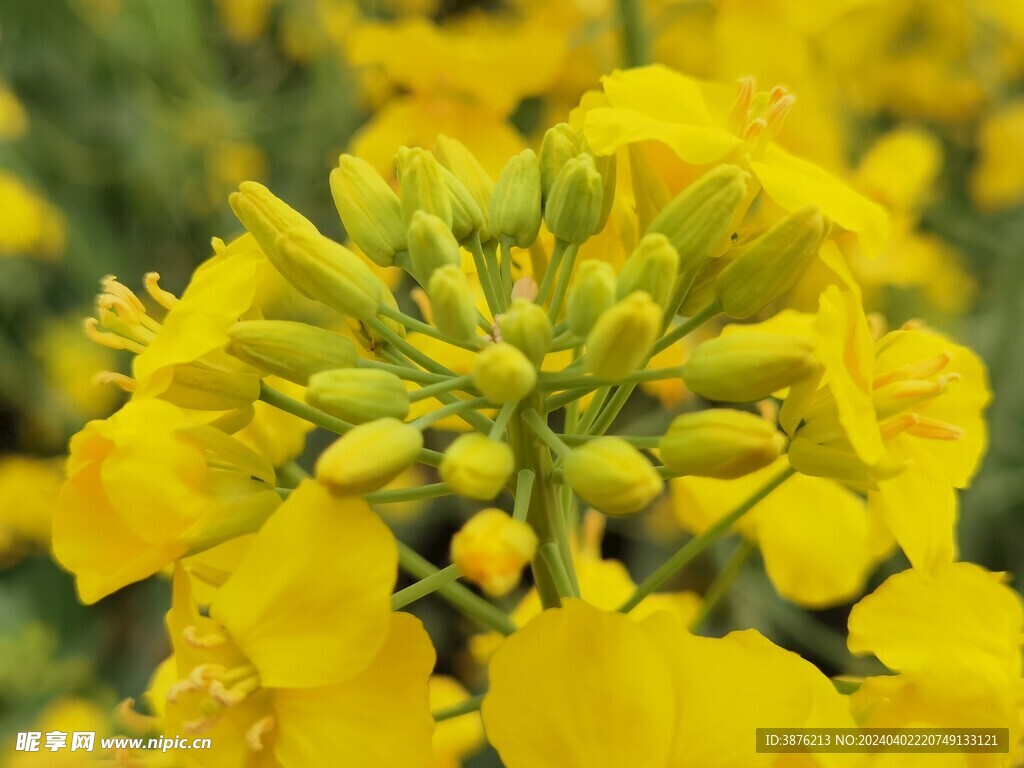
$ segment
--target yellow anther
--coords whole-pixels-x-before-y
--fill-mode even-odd
[[[135,379],[120,373],[111,371],[100,371],[93,376],[92,381],[93,385],[100,385],[113,384],[117,386],[127,393],[133,393],[136,389],[137,383]]]
[[[879,422],[879,429],[883,440],[888,440],[910,429],[921,421],[921,417],[915,413],[908,413],[892,417]]]
[[[219,256],[224,254],[227,250],[227,246],[221,238],[217,237],[213,237],[211,240],[211,245],[213,249],[215,254]]]
[[[101,316],[103,311],[111,312],[116,315],[119,320],[129,325],[137,325],[141,324],[141,316],[132,303],[126,301],[123,297],[110,293],[100,294],[97,298],[97,305],[101,312]]]
[[[101,287],[104,293],[112,295],[131,305],[135,312],[145,314],[145,306],[131,290],[119,282],[115,275],[108,275],[100,280]]]
[[[168,687],[166,695],[166,700],[171,703],[175,703],[182,694],[204,690],[205,686],[198,683],[188,678],[184,678]]]
[[[226,638],[222,635],[216,633],[212,633],[200,636],[197,629],[194,625],[189,625],[183,629],[183,636],[186,642],[194,648],[202,649],[218,647],[226,643]]]
[[[959,426],[928,417],[920,417],[916,423],[907,430],[908,434],[925,439],[950,441],[962,439],[964,432]]]
[[[946,368],[952,360],[952,353],[945,351],[934,357],[908,364],[885,374],[881,374],[874,379],[873,386],[876,390],[893,382],[915,379],[927,379]]]
[[[230,687],[221,680],[212,681],[209,688],[209,692],[214,701],[226,707],[235,705],[243,701],[260,688],[260,680],[258,676],[253,675]]]
[[[909,409],[914,406],[937,397],[947,391],[950,384],[956,381],[960,378],[959,374],[954,373],[938,377],[936,380],[927,380],[913,379],[894,382],[874,391],[873,398],[878,418],[883,419]]]
[[[532,277],[527,276],[518,279],[513,286],[511,296],[512,300],[520,298],[530,302],[535,301],[538,291],[538,285]]]
[[[136,354],[140,354],[146,348],[137,342],[112,333],[98,331],[99,322],[96,318],[90,317],[84,319],[84,330],[87,337],[94,342],[106,347],[117,350],[128,350]]]
[[[217,723],[221,716],[221,712],[217,714],[184,722],[183,725],[185,732],[194,735],[199,735],[210,731]]]
[[[737,82],[737,93],[730,112],[729,123],[734,131],[738,131],[744,126],[753,98],[756,86],[756,80],[750,76],[740,78]]]
[[[874,312],[866,314],[866,318],[872,339],[876,341],[884,337],[887,332],[887,320],[881,313]]]
[[[200,664],[193,668],[189,674],[187,679],[203,688],[207,688],[213,680],[221,678],[227,670],[223,665],[212,663]]]
[[[135,709],[135,699],[130,697],[122,700],[118,705],[116,709],[117,718],[126,726],[135,731],[147,731],[152,730],[159,724],[159,718],[142,714]]]
[[[218,588],[224,584],[230,576],[230,572],[225,570],[199,563],[195,563],[186,568],[190,575],[211,586]]]
[[[769,104],[773,105],[780,101],[781,99],[789,94],[788,89],[782,84],[778,84],[773,87],[769,93],[768,100]]]
[[[145,273],[144,280],[144,284],[147,292],[159,305],[165,309],[170,310],[178,303],[179,299],[171,293],[162,289],[159,285],[160,274],[154,272]]]
[[[744,129],[741,138],[748,142],[753,143],[757,142],[767,129],[768,125],[765,119],[761,118],[756,118],[748,123]]]
[[[254,723],[246,732],[246,741],[251,751],[257,752],[262,750],[264,746],[263,739],[276,725],[276,721],[273,715],[267,715]]]

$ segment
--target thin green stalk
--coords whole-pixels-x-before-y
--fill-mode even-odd
[[[479,279],[488,307],[493,315],[501,311],[493,280],[493,276],[480,240],[479,232],[477,231],[466,241],[472,254]]]
[[[453,390],[460,390],[467,391],[472,383],[472,375],[466,375],[459,377],[451,378],[422,387],[410,393],[409,398],[410,402],[416,402],[433,397],[441,393],[449,392]]]
[[[707,305],[696,314],[672,328],[653,345],[651,353],[651,358],[672,344],[688,335],[720,312],[721,308],[716,299]]]
[[[736,547],[722,570],[705,593],[702,602],[700,610],[690,625],[690,631],[694,633],[712,612],[731,586],[756,547],[756,542],[744,538]]]
[[[534,409],[528,409],[521,414],[523,420],[545,444],[555,452],[558,456],[564,456],[571,452],[571,448],[551,429],[542,417]]]
[[[406,488],[388,489],[371,492],[365,495],[366,501],[372,504],[378,504],[397,503],[410,501],[431,499],[451,495],[453,492],[446,482],[439,482]]]
[[[285,488],[296,488],[302,480],[308,478],[309,474],[299,465],[295,461],[291,461],[283,466],[276,469],[276,477],[278,482]]]
[[[452,706],[437,710],[432,713],[435,722],[439,722],[479,711],[485,698],[485,694],[478,694]]]
[[[508,307],[510,296],[510,291],[505,291],[502,287],[502,272],[501,265],[499,265],[497,252],[498,248],[497,241],[492,239],[484,245],[484,252],[490,269],[492,274],[497,294],[499,312],[505,311]]]
[[[555,277],[569,244],[561,240],[556,240],[553,252],[540,284],[535,302],[542,305],[546,302],[554,284]]]
[[[504,635],[509,635],[516,631],[516,626],[505,613],[458,582],[452,582],[437,589],[436,593],[465,615],[486,629],[496,631]],[[424,579],[440,570],[403,542],[397,541],[400,568],[418,579]]]
[[[499,440],[504,433],[508,423],[518,406],[518,401],[506,402],[499,411],[489,434],[489,438],[493,440]]]
[[[652,449],[658,447],[661,438],[657,436],[618,435],[619,438],[638,448]],[[575,433],[567,433],[556,435],[560,438],[569,446],[575,446],[582,445],[596,438],[598,436]]]
[[[553,542],[546,542],[539,547],[538,554],[546,563],[554,579],[560,597],[564,598],[577,597],[562,561],[557,544]]]
[[[339,435],[343,435],[352,429],[354,425],[328,414],[268,386],[265,382],[261,382],[260,399],[270,405]]]
[[[618,14],[621,28],[624,63],[626,67],[635,67],[647,64],[650,60],[648,47],[649,43],[643,17],[643,5],[642,0],[618,0]]]
[[[571,377],[563,377],[557,374],[548,376],[543,375],[539,378],[541,387],[546,390],[560,390],[574,388],[586,388],[593,389],[603,386],[613,386],[617,384],[647,382],[682,377],[683,366],[673,366],[673,367],[653,369],[641,369],[622,380],[614,382],[590,375]]]
[[[551,301],[551,305],[549,309],[549,319],[553,323],[557,320],[561,307],[566,295],[568,285],[573,269],[579,246],[575,244],[571,244],[566,250],[566,254],[558,277],[558,281]]]
[[[533,486],[536,475],[531,469],[521,469],[518,474],[516,488],[514,497],[513,518],[517,520],[526,520],[531,498]]]
[[[455,581],[461,575],[457,565],[452,564],[393,594],[391,600],[391,609],[397,611]]]
[[[512,275],[511,240],[503,237],[500,242],[501,250],[501,260],[500,267],[502,290],[502,296],[510,296],[513,286]]]
[[[356,362],[356,368],[365,368],[390,372],[405,380],[427,384],[449,381],[451,377],[441,374],[431,373],[418,368],[413,368],[405,365],[386,363],[374,360],[361,359]]]
[[[579,422],[577,432],[587,434],[605,403],[609,395],[611,387],[603,386],[598,391],[585,408]]]
[[[543,402],[543,410],[549,413],[563,407],[569,406],[575,404],[583,397],[595,388],[590,387],[583,387],[581,388],[571,389],[546,398]]]
[[[633,595],[619,608],[619,612],[628,613],[648,596],[668,582],[674,575],[725,533],[741,518],[796,472],[791,468],[787,468],[778,474],[738,506],[684,545],[639,585]]]
[[[455,377],[455,373],[418,349],[377,318],[373,318],[368,321],[368,325],[378,332],[381,336],[397,350],[414,362],[430,372]]]
[[[380,314],[402,323],[406,328],[445,342],[454,346],[469,350],[476,350],[477,346],[470,342],[465,342],[449,337],[433,326],[408,315],[395,308],[382,303],[379,309]]]
[[[587,431],[591,436],[603,435],[609,428],[636,387],[635,382],[617,387],[597,418],[593,420]]]
[[[481,396],[467,399],[454,401],[427,413],[411,422],[411,425],[421,430],[425,429],[436,422],[452,415],[468,415],[463,412],[474,411],[484,406],[489,402]],[[484,417],[487,423],[487,432],[491,428],[492,422]]]

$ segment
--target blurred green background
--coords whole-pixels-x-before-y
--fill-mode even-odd
[[[382,0],[3,0],[0,9],[0,499],[0,744],[38,720],[42,707],[73,694],[105,708],[139,694],[167,650],[162,624],[168,589],[162,580],[136,585],[88,609],[76,603],[72,581],[48,557],[48,520],[66,441],[86,420],[110,413],[124,397],[114,386],[91,383],[99,370],[130,372],[128,355],[91,344],[80,331],[102,275],[113,274],[135,289],[145,272],[158,271],[166,288],[180,293],[192,269],[211,254],[210,237],[230,237],[240,229],[226,204],[227,194],[245,179],[261,180],[337,239],[343,234],[330,197],[326,174],[354,139],[372,159],[372,136],[414,141],[434,123],[498,144],[536,142],[546,123],[560,119],[602,72],[626,63],[617,2]],[[925,131],[942,151],[936,175],[905,228],[943,254],[920,265],[888,268],[871,283],[871,303],[893,326],[920,316],[979,351],[989,365],[994,392],[989,455],[975,485],[962,495],[961,556],[992,569],[1024,574],[1024,388],[1019,385],[1024,368],[1024,24],[1018,2],[929,0],[845,0],[824,11],[805,0],[659,0],[640,5],[647,32],[642,54],[699,76],[729,79],[748,73],[789,82],[802,100],[791,121],[807,126],[783,136],[784,144],[857,181],[858,164],[878,139],[903,126]],[[780,602],[753,561],[743,573],[733,596],[716,611],[709,632],[754,625],[835,672],[851,668],[843,639],[845,608],[812,614]],[[668,527],[655,545],[639,523],[612,527],[605,553],[624,559],[637,577],[645,575],[682,534]],[[494,33],[523,44],[518,57],[537,54],[528,46],[547,45],[544,69],[527,82],[516,56],[494,51],[480,87],[464,84],[454,72]],[[403,535],[440,563],[461,511],[436,505],[429,529],[419,520],[398,524]],[[463,672],[462,643],[444,607],[426,602],[421,611],[438,646],[444,672]],[[703,590],[735,544],[726,541],[680,583]],[[410,45],[403,24],[427,24],[444,55]],[[422,121],[407,125],[391,115],[396,106],[419,108]],[[635,418],[651,418],[653,400],[635,405]],[[369,53],[361,43],[371,27],[379,41]],[[418,73],[408,76],[398,64],[412,61]],[[903,567],[893,561],[876,577]]]

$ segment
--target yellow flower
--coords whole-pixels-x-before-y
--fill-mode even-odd
[[[273,468],[257,454],[213,427],[191,423],[180,408],[160,400],[133,400],[107,420],[90,422],[71,440],[66,482],[60,493],[54,515],[53,541],[54,555],[63,566],[74,573],[82,602],[92,603],[126,585],[148,577],[194,549],[202,549],[257,528],[278,504]],[[217,457],[216,464],[207,460],[207,450]]]
[[[855,653],[872,653],[898,674],[868,678],[851,697],[851,706],[858,723],[865,727],[981,727],[1010,729],[1011,754],[972,755],[971,766],[1008,766],[1018,764],[1021,729],[1021,631],[1024,627],[1020,596],[1006,585],[1004,575],[991,573],[971,563],[952,563],[930,574],[910,569],[891,577],[854,607],[849,618],[849,648]],[[921,756],[901,755],[902,760],[879,760],[881,767],[932,765]]]
[[[460,768],[463,759],[472,755],[484,745],[484,735],[482,722],[478,713],[471,713],[437,723],[434,730],[433,741],[433,761],[430,768]],[[431,710],[436,711],[457,705],[469,698],[469,692],[455,679],[444,675],[432,675],[429,681]]]
[[[237,43],[246,44],[254,42],[264,34],[272,7],[277,4],[277,0],[215,0],[220,19],[225,31],[230,39]]]
[[[34,458],[26,456],[11,455],[0,459],[0,562],[6,563],[16,562],[28,547],[49,547],[54,504],[61,486],[63,479],[59,460]]]
[[[40,712],[31,730],[37,731],[42,735],[40,748],[46,755],[45,760],[48,768],[83,768],[96,765],[97,754],[80,748],[72,753],[70,749],[73,732],[95,732],[95,750],[100,751],[100,739],[113,735],[108,709],[97,702],[74,696],[64,696],[51,701]],[[0,753],[5,768],[31,768],[40,764],[41,755],[22,751],[14,751],[12,738],[10,754]],[[45,734],[57,731],[66,734],[67,740],[64,750],[50,751],[45,749]]]
[[[45,258],[58,258],[64,250],[66,235],[66,222],[62,213],[48,202],[31,190],[25,182],[10,172],[0,169],[0,256],[30,255]]]
[[[518,585],[523,568],[533,559],[537,548],[537,537],[532,528],[524,521],[514,519],[502,510],[492,508],[476,513],[451,539],[451,559],[468,580],[480,585],[486,593],[497,597],[508,593]]]
[[[179,569],[175,574],[173,604],[167,618],[179,681],[168,690],[164,726],[169,733],[208,733],[214,747],[196,758],[200,765],[252,767],[280,764],[310,766],[361,765],[406,767],[430,765],[432,727],[426,686],[435,659],[430,640],[416,618],[390,610],[390,596],[396,576],[397,553],[392,535],[363,501],[335,498],[311,481],[305,481],[258,534],[244,560],[219,590],[206,617],[198,613],[186,572]]]
[[[612,73],[601,80],[610,106],[592,109],[586,114],[584,132],[590,146],[597,154],[609,154],[634,143],[655,141],[666,145],[685,163],[696,167],[719,162],[740,162],[752,172],[768,197],[788,213],[813,205],[840,227],[856,235],[867,254],[877,254],[887,238],[887,222],[885,212],[824,171],[771,143],[795,99],[779,87],[761,97],[753,94],[753,83],[741,83],[739,94],[730,112],[715,86],[706,85],[661,66],[655,65]]]
[[[538,768],[585,765],[594,768],[617,768],[624,765],[673,768],[731,766],[830,765],[835,759],[828,755],[802,755],[794,761],[779,761],[777,755],[756,754],[750,735],[755,727],[851,727],[852,721],[843,699],[825,676],[803,659],[776,646],[755,631],[735,632],[719,640],[692,636],[670,615],[661,611],[638,623],[618,613],[605,613],[577,600],[566,600],[562,608],[546,611],[504,642],[489,664],[490,689],[481,708],[488,737],[508,768]]]
[[[982,210],[991,211],[1012,207],[1024,198],[1024,161],[1019,150],[1019,138],[1024,130],[1024,101],[1014,101],[986,118],[981,127],[979,137],[979,159],[972,173],[970,184],[971,195]]]

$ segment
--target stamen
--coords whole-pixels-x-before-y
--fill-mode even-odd
[[[744,130],[741,138],[748,142],[756,143],[764,133],[767,128],[767,122],[762,118],[757,118],[749,122]]]
[[[214,727],[222,716],[222,712],[218,712],[213,715],[184,722],[183,727],[187,733],[195,735],[200,735],[209,731]]]
[[[246,732],[246,743],[253,752],[260,752],[264,747],[263,738],[276,726],[276,721],[273,715],[267,715],[254,723]]]
[[[145,306],[131,290],[119,282],[115,275],[106,275],[100,282],[102,291],[115,297],[130,305],[134,311],[140,314],[145,314]]]
[[[145,347],[137,342],[109,332],[102,332],[98,330],[99,321],[95,317],[84,318],[84,330],[87,337],[94,342],[106,347],[117,350],[128,350],[136,354],[140,354],[144,351]]]
[[[223,680],[215,680],[210,684],[209,691],[213,700],[224,706],[233,706],[243,701],[260,688],[260,679],[257,675],[253,675],[230,687],[228,687]]]
[[[908,364],[885,374],[881,374],[874,379],[873,386],[876,390],[893,382],[911,379],[927,379],[947,367],[952,359],[952,353],[945,351],[934,357]]]
[[[136,390],[137,384],[136,380],[123,374],[111,371],[100,371],[93,376],[92,381],[93,385],[100,385],[113,384],[119,387],[124,391],[128,393],[132,393]]]
[[[750,109],[757,82],[752,76],[747,76],[737,80],[737,94],[730,112],[729,123],[732,130],[738,132],[745,124],[747,115]]]
[[[159,723],[159,718],[142,714],[135,709],[136,700],[131,697],[121,700],[116,709],[116,716],[126,726],[135,731],[148,731],[154,729]]]
[[[964,435],[964,430],[955,425],[928,417],[921,417],[916,424],[908,430],[908,434],[925,439],[951,441],[962,439]]]
[[[121,297],[110,293],[97,295],[97,305],[101,311],[104,310],[114,313],[121,321],[129,325],[137,325],[141,324],[141,320],[140,313],[128,302]]]
[[[781,84],[778,84],[773,87],[769,93],[769,99],[768,97],[769,104],[774,105],[784,97],[789,94],[787,87]]]
[[[539,289],[535,280],[529,276],[525,276],[518,279],[513,286],[511,296],[512,299],[521,298],[531,302],[535,301]]]
[[[211,240],[211,245],[216,255],[220,256],[224,254],[227,250],[227,246],[221,238],[217,237],[213,237]]]
[[[226,639],[223,635],[212,633],[206,635],[200,636],[197,629],[194,625],[189,625],[184,628],[183,633],[184,638],[187,643],[194,648],[204,649],[217,647],[226,644]]]
[[[910,429],[920,422],[921,418],[919,414],[913,413],[908,413],[892,417],[879,422],[878,426],[883,440],[888,440]]]
[[[144,279],[144,284],[147,292],[159,305],[165,309],[170,310],[178,303],[179,299],[171,293],[160,288],[159,283],[160,275],[155,272],[150,272],[145,274]]]
[[[200,563],[196,563],[188,566],[186,568],[190,575],[211,586],[218,588],[224,584],[230,576],[230,572]]]

